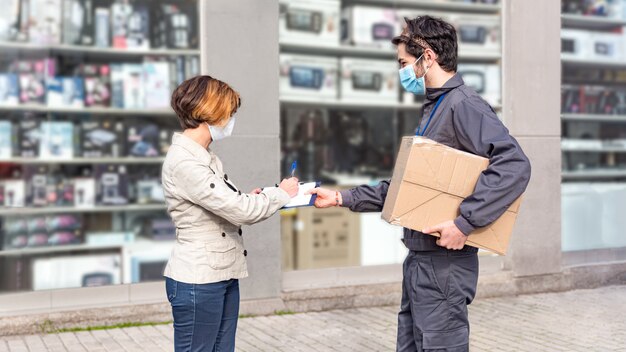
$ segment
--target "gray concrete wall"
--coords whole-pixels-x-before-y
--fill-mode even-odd
[[[272,185],[280,180],[279,102],[278,91],[278,0],[203,0],[201,11],[202,33],[201,37],[202,63],[203,72],[226,82],[232,86],[242,95],[242,106],[237,115],[237,124],[232,138],[215,143],[212,147],[221,158],[226,172],[242,191],[248,192],[257,187]],[[276,298],[280,296],[282,278],[280,230],[279,219],[275,216],[266,222],[244,229],[244,239],[248,253],[249,278],[241,281],[242,299]]]
[[[503,69],[503,119],[513,135],[517,138],[532,162],[532,178],[524,200],[513,237],[507,263],[516,276],[538,275],[561,272],[561,197],[560,96],[561,74],[560,51],[560,2],[540,0],[504,0],[503,19],[504,50]]]

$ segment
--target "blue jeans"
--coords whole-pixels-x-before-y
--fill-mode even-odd
[[[179,282],[170,278],[166,278],[166,291],[169,303],[171,303],[174,323],[174,343],[176,352],[230,352],[235,350],[235,339],[239,310],[240,297],[238,280],[229,280],[215,283],[203,284],[190,284]]]

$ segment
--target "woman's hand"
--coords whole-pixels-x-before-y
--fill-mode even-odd
[[[294,197],[298,194],[299,188],[298,178],[293,177],[288,179],[283,179],[283,180],[279,186],[280,188],[284,190],[288,193],[290,197]]]
[[[307,194],[316,194],[317,196],[315,203],[315,208],[327,208],[342,205],[342,198],[341,193],[335,191],[322,188],[315,188],[307,192]]]
[[[257,195],[261,193],[262,191],[262,189],[261,188],[257,188],[253,190],[250,194],[255,195]]]

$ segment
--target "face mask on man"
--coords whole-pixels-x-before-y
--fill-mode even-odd
[[[231,117],[231,118],[227,125],[220,127],[216,126],[212,126],[205,122],[209,130],[213,141],[219,141],[231,136],[234,128],[236,119],[235,117]]]
[[[424,75],[418,78],[415,72],[414,65],[423,57],[423,53],[413,64],[407,66],[400,69],[399,72],[400,81],[404,89],[408,92],[418,95],[424,95],[426,90],[425,85],[425,76],[428,71],[428,66],[425,70]]]

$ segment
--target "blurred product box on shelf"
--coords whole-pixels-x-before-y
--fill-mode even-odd
[[[563,58],[584,59],[588,59],[591,57],[592,33],[586,30],[570,29],[561,29],[561,54]]]
[[[297,213],[296,232],[296,269],[301,270],[334,267],[357,266],[361,263],[359,214],[350,212],[348,209],[342,208],[317,209],[313,208],[300,208]]]
[[[56,160],[63,159],[72,159],[74,155],[74,147],[75,143],[74,132],[74,124],[71,122],[46,122],[41,122],[41,136],[39,157],[42,159]]]
[[[109,120],[105,119],[103,120],[90,120],[82,121],[80,125],[80,148],[82,157],[90,158],[107,157],[119,157],[123,155],[123,149],[126,131],[124,125],[121,121]]]
[[[163,272],[171,253],[172,242],[153,242],[147,241],[146,246],[129,246],[124,248],[124,283],[136,283],[150,281],[163,281]]]
[[[110,66],[106,64],[101,65],[91,64],[82,64],[79,69],[80,75],[84,78],[85,106],[90,107],[109,107],[111,103],[111,93],[110,70]]]
[[[341,78],[340,93],[340,100],[345,101],[364,101],[366,102],[377,101],[394,103],[399,101],[398,78],[398,68],[396,63],[390,60],[376,60],[345,58],[341,58],[340,62],[341,66],[340,74]]]
[[[133,13],[133,6],[126,1],[117,1],[111,5],[112,43],[114,48],[124,49],[128,48],[128,40],[130,33],[130,20]]]
[[[279,90],[281,98],[314,98],[323,101],[336,101],[338,96],[338,79],[339,59],[330,57],[306,56],[300,55],[280,54],[280,69]]]
[[[126,47],[130,49],[139,49],[146,50],[150,48],[149,12],[147,5],[138,4],[134,4],[132,13],[130,15],[127,19],[126,26]]]
[[[122,245],[135,242],[136,237],[134,232],[130,231],[126,232],[90,232],[86,233],[85,237],[86,239],[85,243],[89,245],[99,246]]]
[[[351,6],[343,9],[342,14],[342,44],[369,47],[374,47],[391,51],[394,47],[390,40],[401,32],[401,24],[399,20],[395,9],[374,7],[358,6]]]
[[[597,114],[620,115],[626,114],[626,89],[617,87],[597,86],[591,86],[583,85],[579,86],[573,85],[562,85],[561,98],[562,105],[561,109],[563,113],[580,113]]]
[[[11,249],[28,248],[50,246],[59,246],[77,244],[83,243],[84,239],[82,231],[83,222],[80,216],[76,215],[54,215],[52,216],[44,216],[24,218],[15,218],[7,220],[3,229],[5,235],[3,249]]]
[[[563,251],[584,250],[602,248],[604,247],[602,236],[603,221],[602,212],[603,210],[601,197],[593,188],[591,183],[562,183],[562,190],[562,247]]]
[[[27,247],[36,247],[47,246],[49,237],[47,229],[46,221],[45,217],[35,217],[27,219],[28,234],[28,238]]]
[[[96,180],[92,177],[79,177],[73,179],[74,191],[74,206],[78,208],[91,208],[95,206],[96,202]]]
[[[144,106],[149,109],[159,109],[168,108],[172,90],[170,84],[169,74],[170,70],[169,63],[165,62],[145,62],[143,65],[143,80],[146,94]]]
[[[454,14],[450,16],[450,21],[455,27],[457,31],[459,51],[462,55],[463,51],[470,51],[480,53],[486,53],[491,52],[500,53],[501,47],[501,29],[499,16],[479,15],[470,15],[464,14],[462,15]]]
[[[591,53],[590,58],[596,60],[617,61],[621,61],[625,60],[624,49],[624,43],[626,40],[623,34],[592,32],[591,35],[591,46],[590,51]]]
[[[603,17],[617,19],[625,19],[623,10],[626,10],[626,2],[623,0],[603,0],[599,1],[581,0],[563,0],[561,3],[561,12],[565,14],[582,15],[592,17]]]
[[[20,0],[4,0],[3,5],[4,10],[0,15],[0,41],[12,41],[16,40],[19,32],[20,12]]]
[[[388,194],[382,214],[382,218],[391,224],[413,229],[419,231],[426,227],[454,219],[458,216],[460,203],[473,192],[478,179],[489,163],[488,159],[454,149],[425,138],[424,137],[403,137]],[[504,214],[490,225],[476,230],[469,236],[467,244],[502,255],[506,254],[510,238],[521,202],[521,197],[508,207]],[[434,166],[429,168],[423,168],[424,164]]]
[[[48,245],[53,246],[58,246],[84,243],[83,227],[83,223],[80,216],[70,215],[58,215],[56,216],[49,216],[46,218],[49,237],[48,238]]]
[[[339,0],[279,0],[280,9],[279,22],[279,39],[280,43],[316,45],[338,46],[340,43],[340,32],[341,28],[340,21],[341,13]]]
[[[128,124],[126,127],[127,134],[126,143],[126,152],[128,156],[147,157],[154,157],[164,154],[163,151],[166,150],[170,143],[172,131],[161,128],[157,125],[146,121]]]
[[[13,126],[10,121],[0,121],[0,159],[8,159],[13,157],[14,152],[14,147],[15,142]]]
[[[295,228],[297,213],[297,209],[280,210],[281,228],[282,268],[282,271],[291,271],[295,269],[295,256],[296,250],[295,246],[296,242],[295,235],[296,228]]]
[[[123,108],[128,109],[140,109],[144,108],[145,98],[145,88],[143,80],[143,65],[139,64],[123,64],[122,67],[123,100]]]
[[[125,165],[95,165],[96,187],[96,203],[106,205],[119,205],[128,204],[129,200],[128,192],[129,188],[127,169]]]
[[[70,45],[82,45],[81,36],[83,29],[83,21],[87,12],[80,0],[62,0],[62,43]],[[89,3],[86,0],[85,3]]]
[[[500,66],[495,64],[459,64],[457,71],[462,77],[467,86],[473,89],[487,101],[491,105],[501,105],[501,89]]]
[[[31,115],[27,115],[24,119],[19,119],[17,123],[18,152],[18,156],[29,158],[34,158],[39,156],[40,148],[40,142],[42,138],[41,127],[41,122],[42,120]]]
[[[18,75],[10,73],[0,74],[0,106],[15,106],[19,104],[19,80]]]
[[[26,205],[38,207],[47,206],[50,200],[52,204],[56,199],[56,188],[53,177],[49,172],[48,166],[32,166],[28,165],[23,168],[24,178],[26,181]]]
[[[94,30],[95,46],[97,47],[106,48],[111,46],[111,10],[107,8],[100,7],[95,9],[95,26]]]
[[[164,193],[160,179],[145,179],[137,181],[136,186],[136,204],[145,204],[164,203],[165,201]]]
[[[63,0],[29,0],[27,5],[21,9],[29,8],[30,12],[28,36],[30,43],[42,45],[52,45],[61,43],[62,1]]]
[[[24,180],[20,179],[7,179],[0,181],[3,185],[4,191],[4,205],[7,207],[25,207],[25,198],[26,184]]]
[[[23,248],[28,245],[28,228],[26,220],[23,218],[7,218],[4,223],[2,231],[4,235],[2,250],[6,250]]]
[[[198,26],[194,16],[197,12],[197,8],[195,4],[179,2],[178,3],[162,4],[150,6],[153,10],[152,33],[153,48],[161,48],[186,49],[198,46]]]
[[[378,213],[359,213],[361,233],[361,261],[360,265],[384,265],[402,263],[408,252],[408,250],[401,240],[403,237],[403,228],[391,225],[383,220]]]
[[[57,77],[53,78],[46,79],[47,104],[49,107],[64,108],[68,107],[71,108],[83,108],[85,99],[84,92],[84,86],[83,79],[79,77]]]
[[[176,239],[176,228],[171,219],[167,216],[159,216],[161,217],[142,218],[140,224],[140,234],[144,237],[154,241],[172,241]]]
[[[66,288],[79,287],[86,287],[121,284],[121,256],[118,254],[101,254],[99,255],[82,255],[66,256],[47,258],[39,258],[33,260],[33,280],[32,285],[34,290],[42,290]]]
[[[45,82],[46,74],[49,73],[46,69],[48,60],[36,60],[32,61],[26,60],[20,60],[15,62],[15,69],[19,76],[20,104],[44,104],[46,96]]]

